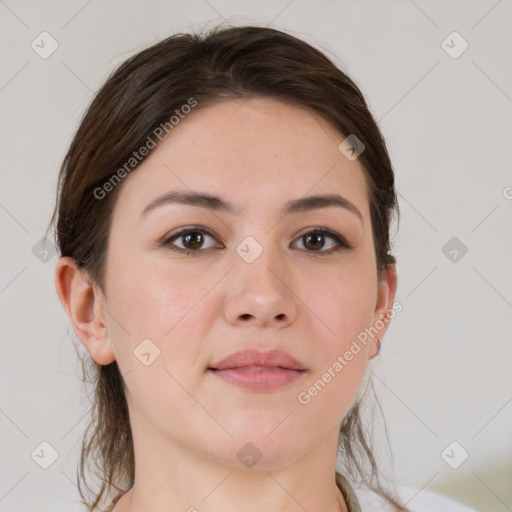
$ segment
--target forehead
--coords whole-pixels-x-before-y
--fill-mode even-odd
[[[350,161],[337,149],[345,136],[311,110],[294,106],[272,98],[255,98],[247,100],[230,100],[203,108],[199,105],[185,117],[124,182],[115,210],[122,210],[124,215],[138,215],[152,200],[170,190],[207,192],[228,199],[242,215],[251,208],[265,206],[268,212],[280,210],[285,202],[309,195],[333,193],[340,194],[356,205],[364,217],[368,216],[367,190],[363,167],[358,160]]]

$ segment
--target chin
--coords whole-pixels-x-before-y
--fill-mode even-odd
[[[291,463],[314,446],[313,439],[310,447],[304,444],[305,436],[296,436],[285,429],[283,424],[276,428],[278,423],[273,422],[269,427],[265,421],[264,424],[256,425],[241,431],[230,431],[234,438],[224,436],[218,440],[212,442],[210,446],[215,449],[212,455],[216,460],[225,464],[239,469],[244,468],[256,470],[273,470],[284,467]]]

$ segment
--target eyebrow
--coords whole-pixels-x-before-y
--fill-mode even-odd
[[[170,191],[158,197],[149,203],[141,212],[141,216],[145,216],[151,211],[161,206],[174,203],[195,206],[209,209],[215,211],[233,214],[239,214],[241,210],[231,202],[220,197],[206,193],[201,193],[176,190]],[[337,194],[323,194],[317,195],[309,196],[294,200],[289,200],[284,206],[281,211],[282,215],[304,212],[329,207],[341,207],[355,214],[363,224],[363,216],[357,207],[347,199]]]

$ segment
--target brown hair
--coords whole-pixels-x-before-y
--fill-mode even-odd
[[[393,170],[384,140],[360,90],[351,79],[321,52],[294,36],[271,28],[252,26],[226,28],[218,25],[206,33],[176,34],[130,57],[113,72],[98,92],[84,115],[60,169],[57,188],[57,202],[50,223],[56,221],[56,242],[62,256],[72,257],[99,288],[104,291],[104,274],[112,209],[122,184],[111,181],[131,171],[125,167],[137,150],[148,144],[162,126],[170,127],[170,118],[193,98],[197,109],[225,100],[258,97],[272,97],[304,107],[321,116],[345,136],[354,135],[366,146],[358,158],[364,168],[368,189],[373,238],[379,279],[395,259],[390,253],[389,227],[393,212],[398,213]],[[116,362],[106,365],[99,365],[90,358],[82,359],[84,378],[90,373],[95,392],[91,419],[83,438],[78,485],[83,502],[92,512],[114,487],[117,492],[116,500],[134,484],[134,451],[123,380]],[[405,510],[380,483],[377,464],[363,432],[359,396],[342,422],[339,437],[339,453],[349,473],[401,510]],[[94,491],[88,484],[84,471],[93,464],[102,486]],[[81,481],[93,492],[93,500],[88,500],[82,490]],[[109,190],[98,200],[98,190]]]

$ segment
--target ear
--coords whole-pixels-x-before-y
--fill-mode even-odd
[[[76,261],[68,257],[61,257],[57,263],[55,270],[55,284],[58,297],[70,320],[75,333],[91,355],[95,362],[101,365],[107,365],[115,360],[115,355],[112,349],[108,334],[105,312],[103,307],[104,297],[85,270],[78,269]]]
[[[373,315],[371,332],[375,333],[374,341],[369,351],[369,355],[370,359],[376,356],[379,352],[379,348],[377,342],[377,337],[381,342],[387,330],[391,319],[393,316],[392,309],[397,286],[396,264],[388,265],[383,277],[378,285],[377,300],[375,310]]]

